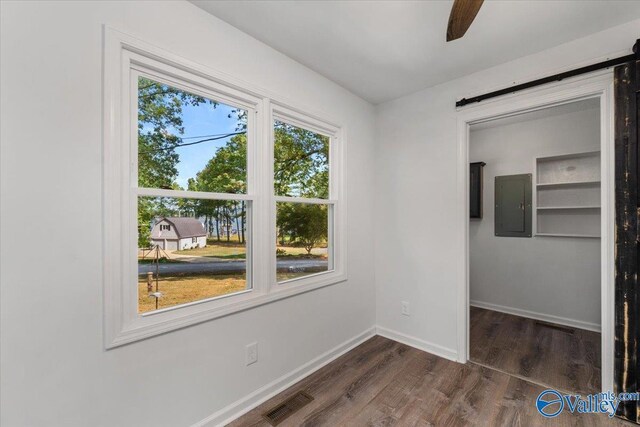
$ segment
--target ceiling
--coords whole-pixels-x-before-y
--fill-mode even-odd
[[[472,26],[463,39],[445,43],[446,28],[452,1],[219,1],[191,0],[194,4],[339,84],[372,103],[379,103],[524,56],[627,22],[640,18],[640,1],[554,1],[485,1]]]

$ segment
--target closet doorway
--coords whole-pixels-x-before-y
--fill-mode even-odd
[[[459,334],[460,361],[471,361],[546,386],[567,392],[590,393],[611,389],[613,374],[613,211],[613,181],[611,119],[611,74],[607,72],[579,81],[563,83],[463,111],[459,124],[459,159],[464,161],[464,171],[460,172],[465,227]],[[472,202],[469,163],[482,164],[482,218],[469,218]]]
[[[572,393],[591,394],[600,392],[600,185],[600,108],[598,99],[593,98],[473,125],[470,129],[469,157],[472,164],[483,164],[481,186],[482,217],[471,218],[469,227],[470,283],[470,361],[550,387]]]

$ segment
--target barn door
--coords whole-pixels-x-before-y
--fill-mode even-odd
[[[638,278],[640,259],[639,243],[640,239],[639,227],[640,209],[639,187],[640,181],[638,176],[639,170],[638,141],[640,112],[638,108],[640,104],[640,60],[616,67],[614,72],[615,84],[615,216],[616,223],[615,240],[615,374],[614,382],[617,392],[638,392],[640,388],[640,370],[638,353],[640,349],[640,290]],[[618,416],[640,424],[640,402],[629,401],[620,403]],[[636,43],[635,50],[639,47]]]

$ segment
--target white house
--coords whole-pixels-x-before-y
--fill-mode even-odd
[[[202,223],[195,218],[187,217],[167,217],[159,219],[151,230],[151,241],[153,245],[158,245],[165,250],[181,250],[202,247],[206,247],[206,231]]]

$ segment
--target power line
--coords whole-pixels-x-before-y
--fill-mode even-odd
[[[221,133],[219,134],[214,134],[195,136],[183,137],[179,138],[182,140],[192,139],[203,138],[215,137],[229,135],[227,134]]]
[[[171,147],[159,148],[152,149],[139,151],[139,154],[148,153],[167,150],[173,150],[182,147],[195,145],[203,143],[227,138],[228,137],[236,135],[245,134],[247,131],[241,131],[239,132],[229,133],[220,135],[215,137],[203,139],[198,141],[180,144]],[[181,137],[180,140],[184,140]]]

